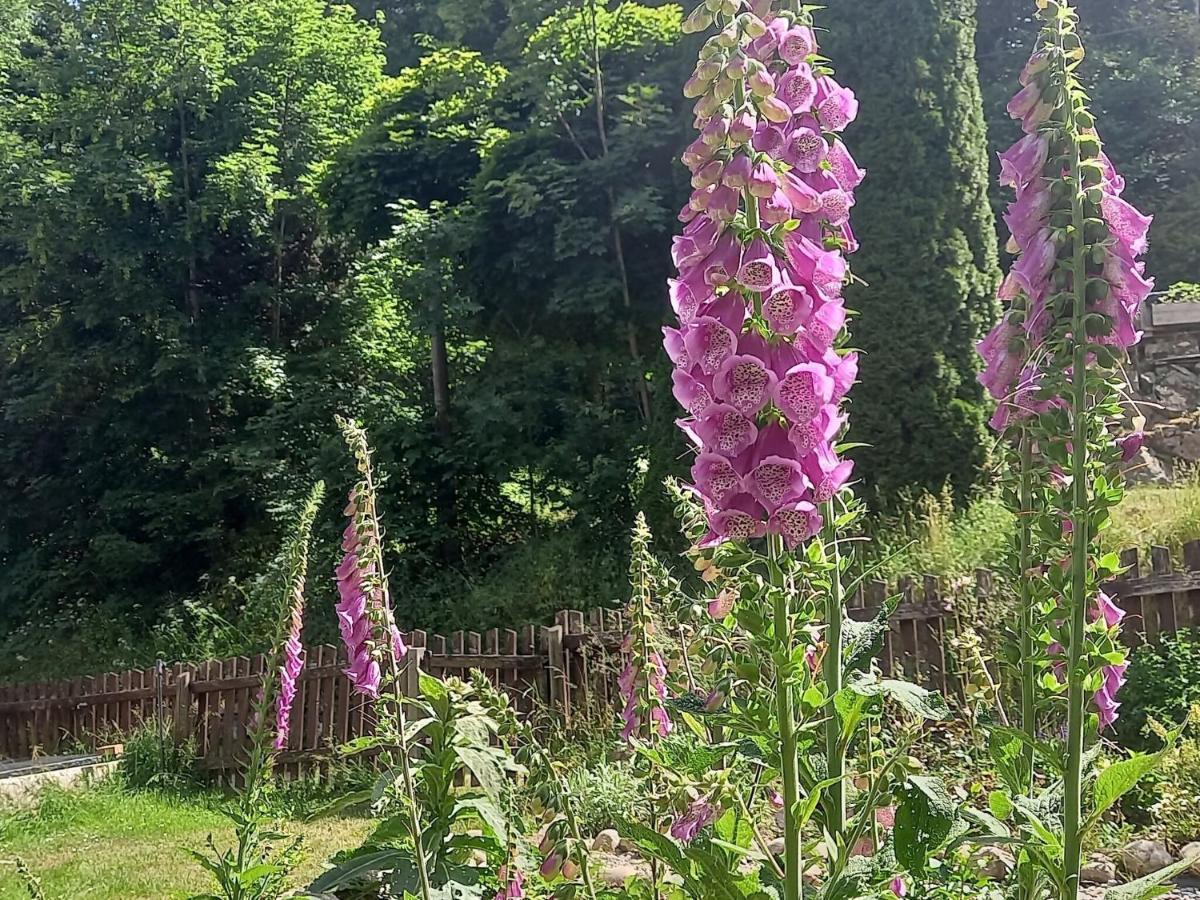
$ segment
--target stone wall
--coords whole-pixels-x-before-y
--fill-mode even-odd
[[[1156,303],[1144,307],[1140,324],[1145,333],[1133,356],[1130,379],[1136,411],[1146,419],[1147,442],[1144,450],[1129,472],[1131,479],[1138,481],[1168,481],[1180,464],[1200,465],[1200,303]]]

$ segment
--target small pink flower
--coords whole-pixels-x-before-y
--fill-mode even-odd
[[[895,876],[892,880],[889,886],[891,891],[896,897],[901,898],[905,897],[907,890],[905,882],[903,878],[899,876]]]

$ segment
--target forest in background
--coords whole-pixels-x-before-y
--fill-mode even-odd
[[[0,0],[0,624],[3,673],[14,674],[37,652],[81,670],[184,653],[238,652],[267,633],[254,612],[280,538],[311,482],[322,476],[341,491],[354,477],[333,415],[357,416],[377,445],[400,616],[410,627],[471,628],[536,619],[555,609],[617,602],[623,594],[626,534],[635,509],[646,508],[664,546],[675,539],[662,477],[687,473],[659,330],[666,318],[670,239],[689,186],[677,157],[689,140],[690,104],[678,94],[697,49],[678,37],[678,5],[590,0],[361,0],[351,7],[304,0]],[[1017,133],[1003,106],[1035,32],[1026,0],[841,0],[830,7],[831,54],[864,106],[846,141],[870,176],[858,195],[854,340],[866,353],[851,415],[864,496],[884,516],[920,492],[948,493],[962,506],[988,485],[990,447],[971,345],[990,319],[1002,252],[993,210],[999,195],[981,171]],[[1200,16],[1192,0],[1079,3],[1105,142],[1129,178],[1128,199],[1155,214],[1148,268],[1161,285],[1195,279],[1200,252]],[[340,504],[327,504],[312,572],[313,628],[332,630],[331,593]]]

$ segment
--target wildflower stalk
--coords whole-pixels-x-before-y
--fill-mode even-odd
[[[405,710],[401,695],[401,670],[392,633],[395,628],[393,610],[383,556],[383,534],[376,504],[377,497],[371,462],[371,454],[365,432],[353,422],[341,420],[341,425],[348,444],[355,456],[363,483],[362,501],[367,505],[363,515],[369,520],[375,539],[367,543],[371,550],[381,592],[383,617],[386,623],[384,649],[391,682],[391,707],[396,744],[399,752],[403,787],[409,821],[410,837],[423,900],[434,900],[422,836],[422,829],[417,802],[415,781],[412,771]]]
[[[1068,653],[1067,767],[1064,782],[1064,863],[1063,900],[1075,900],[1078,894],[1082,847],[1082,765],[1087,698],[1084,683],[1088,675],[1082,665],[1086,638],[1088,557],[1091,524],[1088,477],[1089,446],[1088,441],[1087,338],[1084,319],[1087,314],[1087,291],[1085,215],[1079,133],[1072,102],[1069,94],[1065,127],[1070,139],[1070,171],[1072,230],[1072,281],[1073,303],[1071,340],[1073,344],[1071,391],[1072,441],[1071,451],[1073,544],[1071,562],[1070,627]],[[1066,55],[1060,18],[1056,33],[1060,54],[1056,55],[1063,69],[1063,82],[1067,84]]]
[[[650,746],[654,746],[657,730],[654,711],[659,702],[650,673],[654,662],[649,639],[650,612],[649,607],[649,576],[646,563],[647,546],[649,531],[643,515],[639,513],[637,523],[635,542],[639,544],[635,551],[637,570],[637,592],[639,635],[644,676],[642,683],[647,725],[646,741]],[[656,900],[660,897],[658,862],[654,856],[650,860],[652,897]],[[650,825],[657,832],[659,825],[656,808],[652,802],[650,809]]]
[[[781,771],[783,785],[785,862],[784,869],[784,900],[798,900],[802,895],[802,865],[800,823],[796,819],[800,792],[792,681],[794,666],[794,636],[792,631],[788,588],[780,564],[785,554],[782,536],[767,535],[769,576],[774,590],[774,627],[776,642],[776,716],[780,739]]]
[[[843,682],[843,629],[844,603],[839,542],[837,535],[837,519],[834,501],[830,500],[823,508],[824,519],[829,530],[828,544],[832,564],[830,588],[826,596],[826,647],[822,671],[827,688],[827,699],[832,707],[841,691]],[[839,716],[832,710],[825,727],[827,775],[832,782],[828,789],[828,816],[826,827],[836,838],[844,831],[846,815],[845,784],[845,748],[841,740]]]
[[[1022,428],[1019,449],[1020,460],[1019,485],[1019,519],[1018,578],[1021,616],[1020,637],[1021,727],[1028,740],[1022,746],[1023,772],[1028,793],[1032,796],[1035,767],[1034,742],[1037,736],[1036,707],[1036,675],[1034,653],[1035,604],[1033,580],[1030,573],[1033,565],[1032,550],[1034,516],[1032,506],[1033,460],[1032,437],[1027,428]]]

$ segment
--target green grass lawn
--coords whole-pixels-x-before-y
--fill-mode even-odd
[[[233,833],[211,799],[184,799],[171,795],[124,792],[115,783],[76,791],[44,791],[36,808],[22,811],[0,810],[0,860],[20,856],[40,880],[48,900],[159,900],[182,897],[211,888],[205,873],[186,853],[187,848],[202,849],[210,833],[221,848],[230,843]],[[301,864],[292,882],[302,885],[321,869],[321,863],[339,849],[356,845],[372,825],[364,818],[331,817],[312,822],[283,822],[281,831],[304,835]],[[11,864],[0,869],[0,900],[27,900],[28,894]]]

